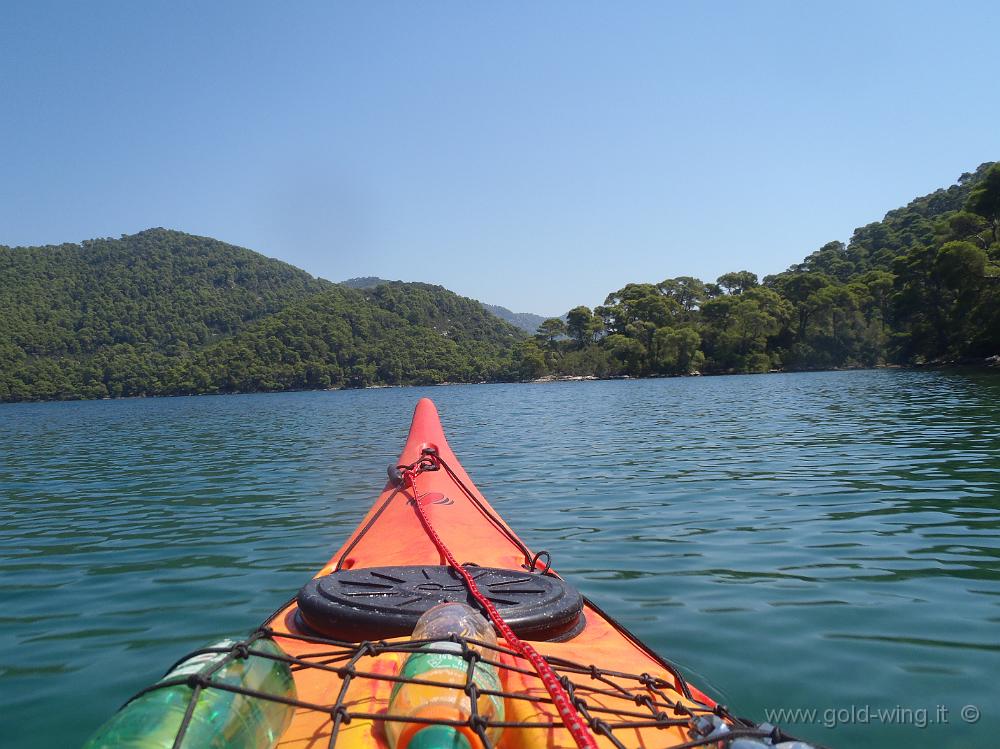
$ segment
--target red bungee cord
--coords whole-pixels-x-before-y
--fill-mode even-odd
[[[530,662],[543,683],[560,715],[563,723],[580,749],[597,749],[597,743],[588,726],[577,711],[563,686],[547,661],[528,643],[521,641],[514,633],[488,598],[481,592],[470,573],[459,564],[431,524],[429,517],[420,502],[415,483],[416,476],[420,469],[406,467],[401,470],[403,479],[408,482],[413,495],[413,505],[428,535],[441,555],[447,560],[448,564],[462,576],[471,594],[487,613],[493,624],[503,637],[509,647]]]

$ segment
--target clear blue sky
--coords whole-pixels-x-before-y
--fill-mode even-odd
[[[162,226],[215,237],[275,256],[332,281],[365,274],[439,283],[461,293],[522,311],[555,314],[581,303],[593,305],[626,283],[690,274],[710,280],[731,269],[771,274],[918,195],[946,185],[984,161],[1000,159],[999,8],[995,3],[888,2],[402,3],[41,2],[6,3],[0,22],[0,245],[59,243]]]

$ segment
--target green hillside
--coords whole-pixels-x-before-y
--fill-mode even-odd
[[[725,274],[711,284],[691,277],[670,278],[660,282],[630,284],[610,294],[601,307],[575,307],[564,322],[554,318],[544,322],[533,342],[519,347],[517,363],[523,377],[550,373],[645,376],[659,374],[761,372],[777,368],[795,370],[903,364],[981,362],[1000,353],[1000,165],[988,163],[960,177],[957,183],[889,212],[883,220],[857,229],[848,244],[834,240],[783,273],[760,279],[746,269]]]
[[[437,383],[445,381],[472,382],[511,378],[511,347],[523,334],[485,312],[474,300],[464,299],[441,288],[418,284],[392,283],[366,292],[336,287],[314,295],[232,337],[210,346],[185,359],[173,373],[163,392],[229,392],[397,384]]]
[[[117,344],[148,344],[162,349],[199,345],[242,329],[245,325],[330,286],[291,265],[219,241],[161,229],[152,229],[131,236],[44,247],[0,248],[0,305],[5,339],[29,355],[79,355]]]
[[[493,379],[509,375],[511,347],[521,334],[483,311],[477,302],[461,298],[441,288],[417,284],[396,284],[369,291],[347,289],[315,278],[287,264],[214,240],[158,228],[118,239],[91,240],[77,245],[0,249],[0,401],[266,390],[293,388]]]

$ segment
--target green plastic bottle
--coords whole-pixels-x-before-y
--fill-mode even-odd
[[[201,690],[181,747],[193,749],[271,749],[291,721],[295,708],[284,704],[209,687]],[[87,743],[83,749],[171,749],[193,693],[192,687],[182,684],[153,690],[131,701],[103,725]],[[234,659],[212,675],[212,681],[294,699],[297,694],[289,666],[283,662],[252,655],[245,659]],[[185,660],[164,677],[160,682],[207,672],[226,657],[226,653],[204,653]],[[253,643],[250,649],[275,655],[284,655],[272,640],[260,640]],[[208,646],[228,650],[237,644],[238,640],[226,639]]]
[[[467,681],[469,663],[463,657],[461,644],[446,640],[454,633],[495,647],[496,638],[492,625],[476,611],[463,603],[449,602],[432,607],[420,617],[413,632],[412,640],[435,640],[409,655],[399,674],[406,679],[421,679],[451,686],[433,686],[402,681],[395,684],[390,697],[389,713],[403,717],[418,718],[432,723],[385,720],[385,731],[390,749],[484,749],[482,739],[467,727],[433,724],[437,720],[468,720],[472,712],[472,701],[463,688]],[[479,715],[493,722],[503,721],[505,710],[503,698],[497,695],[480,695],[475,705]],[[480,689],[501,691],[501,683],[497,670],[491,665],[477,661],[473,671],[473,680]],[[492,725],[486,732],[491,745],[497,746],[503,728]],[[473,645],[474,650],[483,650]]]

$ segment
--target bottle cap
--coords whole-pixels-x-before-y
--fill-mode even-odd
[[[451,726],[429,726],[418,731],[411,737],[406,749],[471,749],[469,742],[462,733]]]

